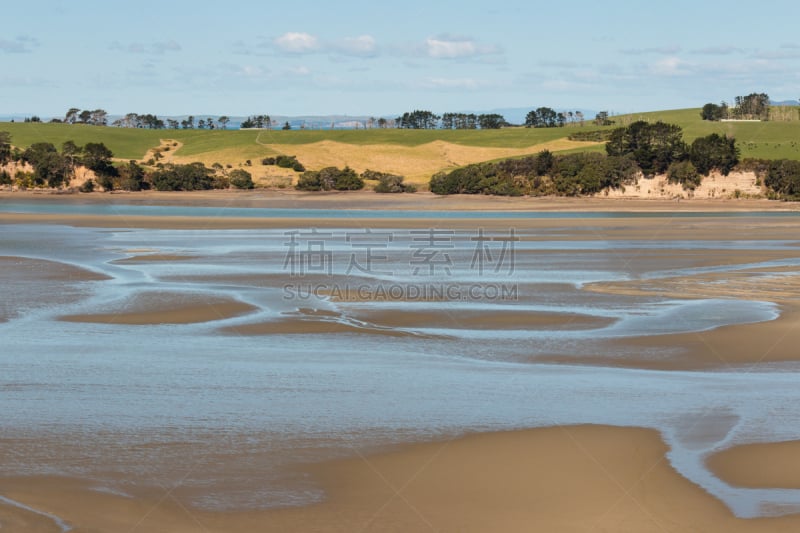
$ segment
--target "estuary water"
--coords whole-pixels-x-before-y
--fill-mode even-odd
[[[590,284],[683,277],[747,268],[800,269],[798,258],[754,260],[745,266],[702,261],[703,252],[766,253],[794,248],[798,241],[591,240],[542,235],[530,230],[416,228],[369,230],[343,219],[340,229],[199,230],[84,228],[55,225],[15,224],[0,227],[0,256],[54,262],[53,275],[34,284],[10,262],[4,263],[0,297],[12,311],[0,325],[0,454],[6,474],[58,474],[91,479],[99,489],[125,493],[138,485],[181,484],[190,489],[191,504],[212,509],[266,508],[306,503],[325,497],[296,465],[370,451],[389,444],[448,438],[473,432],[588,423],[656,428],[671,446],[670,461],[679,472],[728,504],[739,517],[800,510],[800,491],[734,488],[714,477],[704,467],[705,456],[732,443],[800,439],[800,366],[791,363],[693,371],[640,370],[605,364],[559,365],[544,362],[558,355],[665,358],[664,352],[626,354],[613,340],[647,335],[706,331],[720,326],[775,320],[782,310],[773,302],[729,299],[679,299],[665,296],[608,294],[586,290]],[[69,265],[94,274],[90,281],[75,275],[58,276],[59,265]],[[207,308],[211,316],[194,315],[188,308]],[[242,216],[238,209],[223,216]]]

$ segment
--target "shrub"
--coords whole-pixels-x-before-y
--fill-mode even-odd
[[[693,190],[702,182],[702,176],[698,173],[697,169],[691,161],[680,161],[671,164],[667,171],[667,178],[670,183],[680,183],[683,187],[684,190]]]
[[[11,185],[12,183],[12,179],[10,174],[4,169],[0,171],[0,185]]]
[[[315,171],[306,171],[298,180],[296,187],[297,190],[312,191],[318,191],[323,190],[320,180],[319,172]]]
[[[316,191],[341,190],[359,190],[364,188],[364,181],[357,175],[355,171],[347,167],[341,170],[336,167],[327,167],[317,171],[307,171],[300,177],[296,186],[298,190]]]
[[[693,164],[699,173],[708,176],[712,169],[717,169],[724,175],[728,175],[738,162],[739,151],[733,138],[727,138],[716,133],[713,133],[707,136],[698,138],[693,141],[690,150],[690,159]]]
[[[276,158],[274,157],[266,157],[268,158],[264,158],[261,160],[261,164],[267,166],[272,165],[276,165]]]
[[[95,189],[95,182],[91,179],[89,179],[86,181],[80,186],[79,191],[83,193],[90,193],[94,191]]]
[[[215,175],[213,178],[212,187],[213,189],[222,190],[230,188],[231,182],[229,178],[223,175],[224,176]]]
[[[255,185],[252,179],[252,175],[248,171],[241,169],[236,169],[231,171],[229,175],[229,181],[232,186],[238,189],[253,189]]]
[[[155,188],[160,191],[177,191],[206,190],[214,188],[213,170],[207,168],[201,163],[198,162],[184,165],[169,164],[150,174],[150,180]]]
[[[568,136],[568,139],[573,141],[594,142],[604,142],[609,140],[612,132],[608,130],[596,130],[594,131],[581,131],[573,133]]]
[[[275,163],[278,167],[283,168],[292,168],[297,160],[295,156],[278,155],[275,159]]]
[[[402,176],[389,174],[384,174],[378,178],[379,182],[373,190],[377,193],[412,193],[416,192],[416,187],[413,185],[404,183],[404,177]]]
[[[800,200],[800,161],[788,160],[776,160],[771,163],[764,181],[765,186],[773,192],[775,197],[783,199]]]

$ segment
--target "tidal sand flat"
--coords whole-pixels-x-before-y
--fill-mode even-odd
[[[1,212],[0,254],[15,261],[41,262],[58,275],[37,277],[24,292],[4,283],[9,310],[0,328],[0,406],[4,412],[0,450],[0,525],[45,531],[80,530],[119,531],[440,530],[575,531],[597,528],[618,531],[787,531],[797,529],[800,491],[774,478],[745,483],[713,463],[720,451],[755,444],[800,441],[799,355],[796,351],[800,218],[792,213],[522,211],[510,213],[453,211],[312,213],[308,209],[248,212],[211,206],[142,206],[147,211],[109,215],[102,205],[46,202],[42,212]],[[51,294],[78,292],[75,298],[41,298],[34,288],[52,281]],[[27,268],[2,271],[21,284]]]
[[[769,488],[800,489],[800,441],[786,441],[770,443],[756,443],[737,446],[723,450],[709,457],[707,463],[710,469],[722,479],[736,486],[754,488]]]
[[[59,319],[68,322],[78,322],[135,325],[178,324],[188,324],[221,320],[246,314],[255,311],[256,307],[232,299],[203,295],[172,293],[165,292],[151,293],[146,292],[134,296],[101,313],[65,315]]]

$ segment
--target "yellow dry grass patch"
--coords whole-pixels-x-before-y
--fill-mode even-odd
[[[273,165],[262,165],[261,160],[266,157],[287,153],[277,151],[265,145],[258,145],[254,144],[250,146],[229,148],[187,156],[182,156],[179,152],[168,160],[175,163],[186,164],[199,161],[209,167],[216,163],[222,164],[228,171],[234,168],[242,168],[250,172],[257,186],[273,188],[291,188],[300,174],[290,169],[281,168]],[[251,160],[251,166],[246,165],[247,160]],[[287,155],[295,154],[290,150]],[[231,164],[231,169],[226,168]]]
[[[365,145],[357,145],[328,141],[324,141],[303,145],[287,145],[273,144],[268,146],[277,152],[296,156],[307,168],[314,170],[330,166],[344,167],[349,166],[358,172],[362,172],[367,169],[404,175],[409,182],[420,184],[427,183],[431,176],[436,172],[478,162],[535,153],[545,149],[552,151],[566,150],[586,146],[593,143],[578,142],[561,139],[524,148],[499,148],[467,146],[441,141],[437,141],[413,147],[387,144]]]
[[[425,186],[434,173],[472,163],[537,153],[543,150],[560,151],[597,144],[560,139],[523,148],[501,148],[468,146],[441,141],[437,141],[417,146],[408,146],[389,144],[358,145],[326,140],[308,144],[256,144],[222,149],[189,156],[182,156],[176,148],[162,154],[168,157],[170,162],[181,163],[202,162],[208,166],[217,163],[234,168],[244,168],[251,173],[256,184],[260,186],[285,188],[294,184],[299,174],[289,169],[260,165],[261,158],[278,154],[293,155],[309,170],[317,170],[330,166],[343,167],[348,166],[360,173],[368,169],[402,175],[411,183]],[[248,158],[252,162],[252,166],[243,165]]]

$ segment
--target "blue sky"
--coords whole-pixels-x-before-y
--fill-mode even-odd
[[[197,1],[30,0],[3,5],[0,57],[0,112],[61,116],[70,107],[107,109],[110,113],[203,114],[391,114],[419,108],[437,112],[518,107],[588,108],[625,112],[699,106],[755,91],[768,92],[773,99],[800,99],[800,10],[795,2],[778,1],[747,8],[728,1],[621,2],[574,1],[570,2],[411,0],[383,3],[352,0],[279,2],[235,0],[205,4]]]

